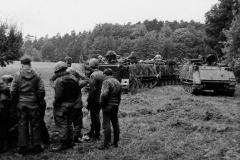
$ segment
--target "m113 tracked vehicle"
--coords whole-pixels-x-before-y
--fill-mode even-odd
[[[206,90],[210,90],[219,93],[230,96],[234,95],[236,82],[234,74],[231,68],[230,68],[223,64],[220,64],[216,63],[216,59],[214,55],[209,55],[206,59],[206,63],[205,63],[201,60],[197,59],[193,59],[188,62],[188,63],[184,64],[181,70],[180,71],[180,80],[185,91],[192,94],[198,94],[202,91]]]
[[[155,72],[156,72],[158,85],[162,86],[167,85],[174,85],[179,84],[179,76],[180,64],[174,61],[169,60],[165,61],[159,61],[155,60],[153,61],[145,62],[143,63],[153,64]]]

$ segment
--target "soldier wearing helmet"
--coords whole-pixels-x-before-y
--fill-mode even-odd
[[[44,85],[39,73],[35,72],[31,67],[31,59],[27,57],[21,58],[21,62],[22,68],[14,76],[13,82],[12,82],[10,90],[12,102],[17,109],[19,117],[18,126],[18,147],[19,145],[18,153],[23,155],[27,154],[27,149],[29,144],[28,141],[29,135],[29,131],[28,127],[30,122],[31,132],[32,130],[31,139],[32,145],[34,145],[34,152],[39,153],[43,151],[43,149],[41,146],[42,141],[41,140],[41,108],[40,103],[44,103],[45,91]]]
[[[99,63],[104,63],[102,55],[99,55],[98,58]]]
[[[69,68],[70,67],[71,67],[72,62],[72,58],[67,55],[65,58],[65,62]]]
[[[50,86],[53,88],[54,88],[54,82],[58,77],[59,76],[61,75],[57,74],[59,75],[55,74],[49,79]],[[67,67],[71,67],[72,62],[72,58],[68,56],[65,57],[65,62],[67,65]],[[86,76],[78,71],[78,70],[75,69],[76,73],[75,76],[76,74],[78,78],[79,77],[83,80],[87,80]],[[61,63],[60,62],[62,63],[63,62],[61,61],[57,63]]]
[[[87,108],[90,112],[91,122],[91,128],[89,132],[88,133],[89,138],[100,139],[100,120],[99,116],[100,110],[100,96],[102,84],[104,79],[103,72],[98,69],[99,65],[99,63],[97,59],[93,58],[89,60],[89,66],[93,69],[93,73],[90,75],[89,86],[89,94],[87,100],[88,104]]]
[[[78,143],[82,141],[82,136],[83,120],[82,122],[83,114],[82,110],[83,106],[82,97],[81,89],[87,85],[89,81],[88,80],[84,75],[82,76],[78,76],[80,75],[75,68],[71,67],[68,67],[66,71],[75,76],[77,79],[79,83],[79,95],[77,101],[75,103],[73,110],[72,119],[73,117],[74,134],[74,139],[73,139],[75,143]]]
[[[55,151],[67,149],[72,147],[73,137],[73,131],[72,122],[73,124],[72,115],[73,109],[76,101],[77,101],[79,93],[78,82],[77,78],[66,71],[68,67],[66,63],[61,61],[56,63],[54,73],[58,75],[58,77],[56,81],[55,89],[55,93],[53,105],[54,107],[53,111],[55,124],[60,134],[60,143],[58,147],[52,148],[52,151]]]
[[[162,60],[162,56],[159,54],[157,54],[154,58],[154,60]]]
[[[82,107],[83,109],[82,99],[81,88],[85,87],[88,83],[88,81],[89,79],[83,74],[79,72],[79,71],[72,67],[68,67],[66,71],[75,76],[77,79],[79,83],[79,95],[77,101],[74,106],[73,111],[73,116],[72,114],[74,129],[74,139],[73,139],[75,143],[79,143],[81,138],[82,138],[82,134],[81,131],[83,127],[82,118]],[[62,73],[57,73],[59,74],[54,74],[50,79],[50,83],[54,88],[54,82],[57,78],[62,76]],[[60,63],[60,66],[64,64],[61,61],[56,64]],[[66,62],[65,64],[67,65]],[[57,68],[57,65],[56,66]]]
[[[116,63],[117,61],[117,56],[115,51],[110,50],[110,51],[107,52],[106,57],[107,63],[110,63],[108,64],[112,63]]]
[[[133,50],[131,53],[127,58],[130,62],[131,63],[137,63],[137,58]]]

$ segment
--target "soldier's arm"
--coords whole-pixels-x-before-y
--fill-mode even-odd
[[[95,98],[96,94],[96,87],[97,83],[96,79],[94,75],[91,75],[89,81],[89,86],[90,90],[89,88],[89,93],[87,101],[89,103],[93,102]]]
[[[88,86],[86,85],[90,82],[87,80],[80,80],[79,83],[79,87],[82,88],[86,86]]]
[[[120,84],[119,88],[120,86],[120,90],[118,96],[118,102],[120,106],[121,98],[122,90],[122,86]]]
[[[38,88],[37,92],[40,103],[41,102],[44,100],[45,95],[45,91],[44,84],[39,74],[39,79]]]
[[[55,74],[49,79],[49,83],[51,87],[54,87],[54,81],[59,77],[57,76],[59,75]]]
[[[18,80],[17,82],[18,77],[19,76],[15,75],[11,84],[10,91],[11,99],[14,105],[16,105],[17,104],[19,92],[18,93],[19,89],[19,85]]]
[[[55,94],[54,101],[55,99],[54,104],[54,105],[59,106],[61,103],[62,98],[63,100],[64,87],[63,83],[61,79],[58,79],[55,86]]]
[[[109,88],[110,88],[109,82],[105,80],[106,81],[103,81],[101,92],[100,99],[101,105],[105,105],[107,101],[109,92]]]
[[[76,73],[78,77],[82,80],[89,80],[89,78],[87,78],[84,74],[77,70],[76,69]]]

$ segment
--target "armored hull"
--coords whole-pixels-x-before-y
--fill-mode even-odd
[[[235,90],[236,81],[235,78],[233,71],[228,67],[222,64],[218,64],[212,65],[201,64],[200,62],[192,61],[193,62],[183,65],[183,66],[180,72],[180,80],[185,91],[190,93],[193,94],[198,94],[205,90],[209,90],[231,96],[234,94]]]

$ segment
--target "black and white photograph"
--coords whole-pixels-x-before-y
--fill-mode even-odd
[[[60,0],[0,0],[0,160],[240,160],[240,4],[240,0]]]

